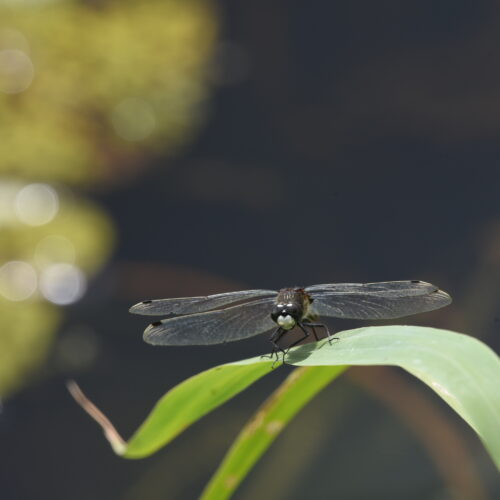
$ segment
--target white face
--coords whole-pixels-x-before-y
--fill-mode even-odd
[[[290,330],[291,329],[296,325],[296,322],[291,315],[279,315],[276,321],[278,325],[286,330]]]

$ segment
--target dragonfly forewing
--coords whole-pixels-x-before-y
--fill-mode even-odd
[[[270,290],[245,290],[234,292],[224,293],[206,296],[151,300],[143,301],[131,307],[128,312],[143,315],[166,315],[173,314],[177,315],[197,313],[208,311],[221,307],[252,299],[271,297],[275,297],[278,292]]]
[[[357,294],[362,293],[387,296],[412,296],[425,295],[439,290],[436,286],[426,282],[416,280],[410,281],[396,281],[369,283],[347,283],[325,284],[313,285],[305,288],[305,291],[314,293],[327,292],[338,294]]]

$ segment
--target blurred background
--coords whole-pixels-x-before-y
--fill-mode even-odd
[[[128,307],[139,300],[328,282],[420,279],[436,283],[454,297],[453,306],[403,321],[455,330],[478,337],[498,352],[500,321],[500,4],[492,0],[406,0],[331,2],[208,0],[0,0],[0,497],[4,500],[196,499],[243,424],[291,370],[281,368],[199,422],[150,459],[129,462],[114,456],[97,426],[71,401],[64,384],[73,377],[128,438],[163,393],[189,376],[217,364],[269,352],[266,336],[232,344],[201,348],[154,348],[141,341],[147,318],[129,316]],[[239,499],[499,499],[498,474],[473,431],[429,390],[399,370],[358,368],[325,390],[287,428],[235,495]],[[340,321],[330,324],[336,330],[358,325]]]

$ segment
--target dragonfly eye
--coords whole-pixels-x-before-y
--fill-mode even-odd
[[[271,317],[273,321],[277,322],[278,317],[282,314],[283,310],[283,307],[284,306],[280,305],[274,308],[271,314]]]
[[[271,318],[276,322],[280,316],[284,317],[289,315],[293,320],[298,321],[300,318],[300,312],[297,306],[290,304],[278,304],[273,310],[271,314]]]

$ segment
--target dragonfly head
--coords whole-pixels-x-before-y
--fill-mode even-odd
[[[282,328],[286,330],[292,330],[296,325],[297,321],[299,321],[301,313],[296,305],[292,304],[277,304],[273,310],[271,314],[271,318]]]

